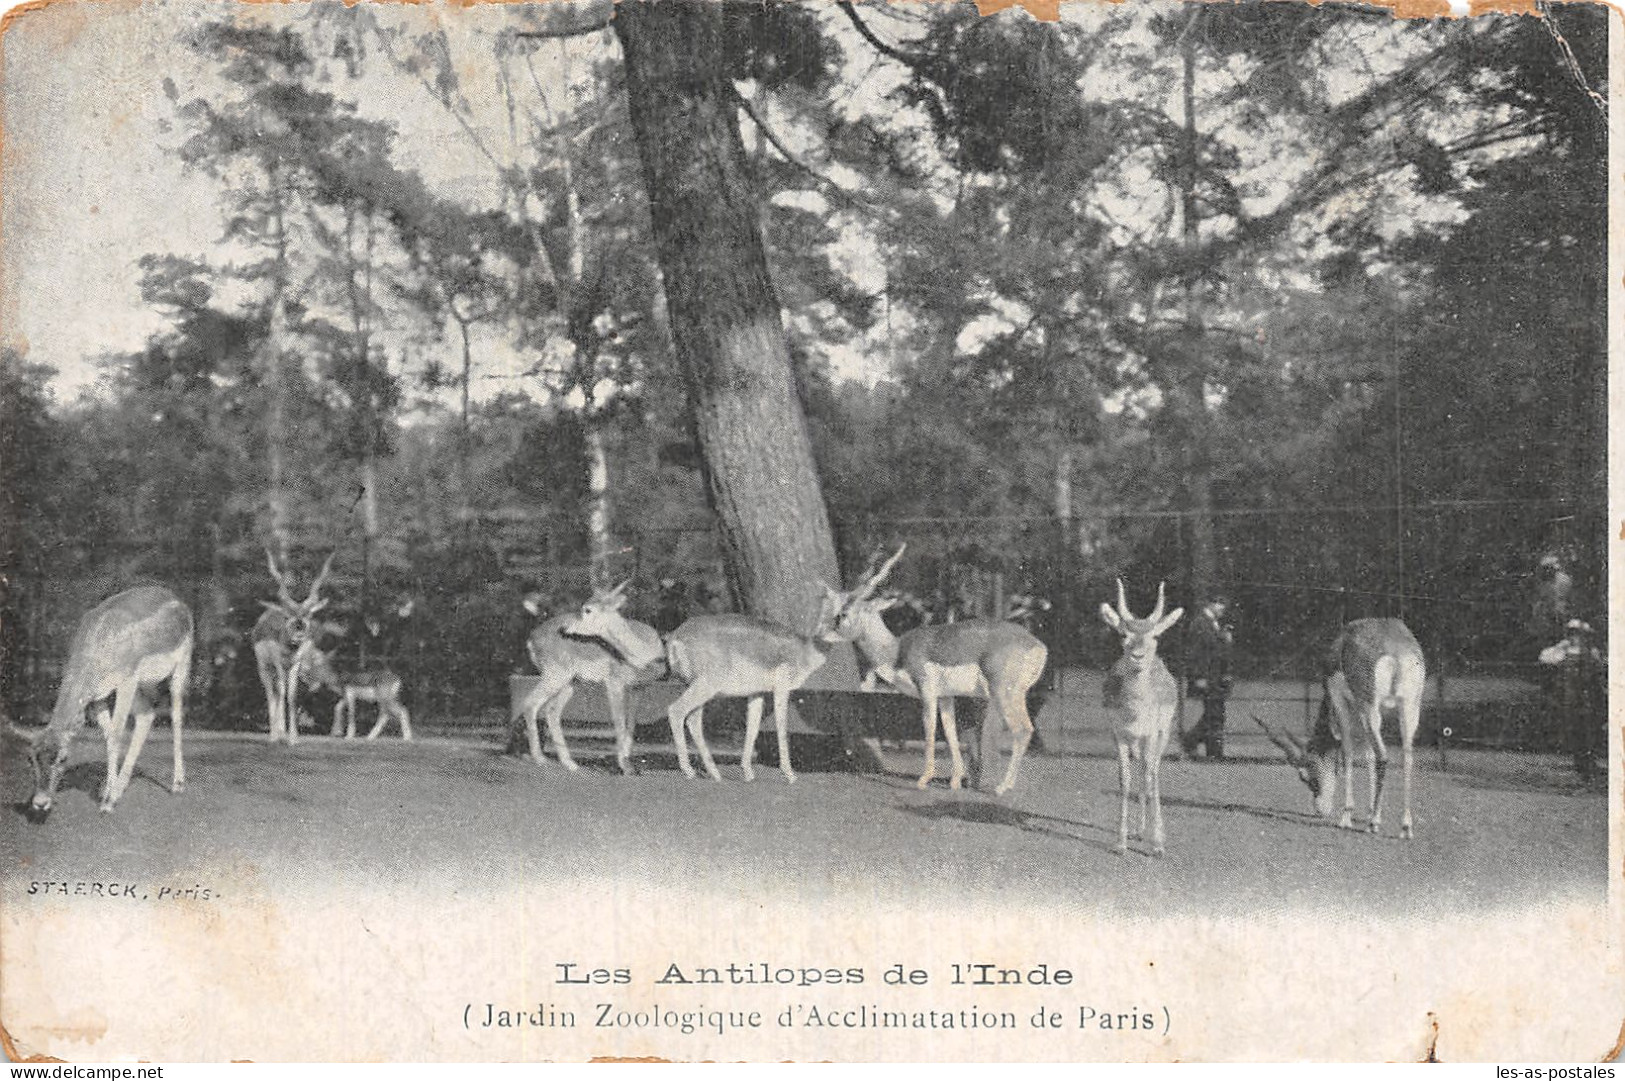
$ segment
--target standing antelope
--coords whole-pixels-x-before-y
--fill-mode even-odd
[[[835,640],[831,626],[835,613],[826,600],[813,636],[804,636],[761,618],[734,614],[701,615],[689,618],[668,637],[665,647],[669,670],[689,685],[667,710],[680,769],[689,779],[694,777],[683,726],[693,737],[707,774],[714,780],[722,780],[703,733],[703,707],[716,696],[747,697],[746,728],[741,767],[746,781],[753,781],[755,745],[767,695],[773,698],[781,770],[789,783],[795,782],[788,741],[788,696],[824,663]],[[601,638],[630,659],[642,656],[649,645],[638,625],[624,618],[614,606],[589,604],[561,627],[566,634]]]
[[[955,696],[985,698],[1002,716],[1013,738],[1009,766],[995,793],[1004,794],[1015,785],[1019,765],[1034,732],[1026,703],[1027,693],[1044,672],[1048,649],[1026,629],[1008,620],[975,619],[918,627],[897,638],[886,626],[880,614],[897,603],[896,598],[873,599],[874,592],[906,550],[906,543],[876,572],[847,594],[828,589],[828,602],[835,610],[834,636],[855,643],[871,667],[860,686],[872,690],[879,678],[922,701],[926,762],[916,786],[924,790],[936,774],[935,749],[939,713],[952,758],[951,789],[960,789],[965,772],[957,731]]]
[[[50,721],[43,730],[26,734],[35,782],[29,817],[41,822],[50,811],[74,738],[93,710],[106,738],[107,772],[100,794],[100,810],[110,813],[127,786],[155,716],[159,686],[169,683],[173,752],[172,793],[183,791],[185,780],[182,741],[184,703],[192,658],[195,627],[190,609],[166,588],[150,586],[126,590],[99,604],[82,618],[75,632]],[[134,731],[121,761],[121,744],[133,713]]]
[[[412,735],[409,711],[400,703],[401,679],[388,666],[373,664],[357,669],[341,668],[335,665],[332,652],[319,651],[308,641],[300,647],[301,659],[313,683],[327,686],[340,697],[334,708],[334,718],[330,735],[336,737],[343,730],[345,739],[353,739],[356,733],[355,712],[358,701],[375,703],[379,710],[376,723],[365,739],[375,740],[392,716],[398,720],[404,741],[412,741]]]
[[[328,602],[318,594],[331,569],[333,556],[329,555],[305,600],[301,602],[293,597],[289,583],[267,550],[268,567],[278,586],[279,598],[276,602],[261,601],[266,610],[252,629],[251,635],[259,675],[266,697],[269,720],[269,738],[272,742],[285,738],[291,744],[297,743],[297,700],[301,645],[311,637],[311,619]]]
[[[1418,726],[1426,673],[1422,649],[1405,623],[1394,618],[1367,618],[1347,623],[1329,649],[1321,712],[1314,732],[1307,744],[1255,715],[1254,719],[1284,753],[1312,794],[1316,811],[1328,820],[1332,814],[1340,773],[1344,795],[1339,827],[1353,828],[1353,757],[1364,746],[1370,781],[1369,832],[1379,833],[1387,756],[1381,733],[1383,709],[1398,712],[1402,752],[1404,809],[1399,836],[1409,840],[1413,835],[1411,804],[1414,736]]]
[[[550,739],[561,764],[571,772],[578,770],[562,733],[562,715],[578,680],[603,685],[616,735],[617,762],[623,774],[632,775],[631,750],[634,735],[626,713],[627,687],[650,677],[649,667],[665,655],[659,635],[651,626],[620,616],[630,578],[608,592],[599,591],[583,605],[580,613],[568,612],[545,621],[534,630],[527,641],[527,652],[541,678],[519,707],[518,717],[523,717],[530,753],[536,764],[543,762],[536,718],[544,708]],[[567,626],[581,619],[615,624],[619,638],[599,641]],[[536,615],[536,609],[527,603],[527,609]]]
[[[1118,758],[1120,789],[1117,853],[1124,854],[1127,850],[1132,758],[1140,758],[1143,768],[1140,793],[1140,827],[1136,836],[1143,839],[1147,828],[1147,807],[1149,802],[1151,839],[1155,856],[1162,856],[1165,849],[1165,834],[1160,801],[1160,765],[1170,739],[1179,698],[1179,686],[1157,652],[1158,638],[1178,621],[1184,612],[1181,607],[1165,615],[1165,588],[1160,582],[1155,609],[1144,619],[1137,618],[1128,610],[1123,584],[1119,578],[1117,609],[1103,603],[1100,610],[1103,620],[1122,637],[1123,654],[1107,674],[1103,686],[1103,702],[1107,711]]]

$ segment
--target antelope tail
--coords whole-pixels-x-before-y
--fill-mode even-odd
[[[1374,667],[1373,695],[1381,709],[1390,710],[1399,708],[1399,666],[1397,658],[1390,654],[1385,654],[1377,658]]]

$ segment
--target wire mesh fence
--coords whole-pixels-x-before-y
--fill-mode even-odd
[[[1547,502],[1443,504],[1409,508],[1402,524],[1386,508],[1332,507],[1225,510],[1212,515],[1214,551],[1207,592],[1227,598],[1235,632],[1233,728],[1248,724],[1247,711],[1259,707],[1308,727],[1319,704],[1320,654],[1346,620],[1379,614],[1404,618],[1424,646],[1431,671],[1423,737],[1502,747],[1552,748],[1561,743],[1550,674],[1536,657],[1561,631],[1540,617],[1538,563],[1549,552],[1579,568],[1570,539],[1552,529],[1567,508]],[[1117,640],[1097,614],[1123,579],[1133,608],[1149,608],[1159,582],[1166,583],[1169,605],[1197,609],[1187,515],[1169,510],[1109,510],[1062,519],[1030,516],[847,519],[835,523],[841,562],[850,581],[873,556],[909,546],[887,584],[913,601],[887,613],[898,633],[919,622],[1004,617],[1019,598],[1042,598],[1023,619],[1051,651],[1040,724],[1047,744],[1064,745],[1068,733],[1096,723],[1097,675],[1117,658]],[[512,514],[480,522],[453,546],[400,546],[405,555],[385,562],[341,544],[330,585],[334,647],[351,658],[388,662],[400,672],[415,716],[464,718],[505,705],[508,676],[530,668],[523,644],[536,619],[520,603],[529,595],[545,615],[579,602],[590,589],[589,561],[573,533],[544,518]],[[76,619],[103,597],[141,581],[162,581],[193,606],[198,628],[194,685],[200,723],[225,728],[258,726],[264,706],[248,633],[275,590],[258,548],[155,552],[145,545],[102,545],[55,560],[49,573],[9,576],[0,617],[4,703],[13,716],[28,718],[48,708]],[[718,536],[712,523],[618,528],[611,572],[633,580],[631,613],[666,632],[697,612],[733,609]],[[1571,608],[1601,624],[1603,582],[1575,571]],[[297,578],[305,583],[331,547],[310,529],[308,544],[292,553]],[[1186,636],[1173,632],[1162,650],[1176,674],[1186,669]]]

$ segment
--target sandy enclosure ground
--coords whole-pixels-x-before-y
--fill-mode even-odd
[[[1605,895],[1608,817],[1603,789],[1582,787],[1556,756],[1453,750],[1444,772],[1433,749],[1417,751],[1414,842],[1399,842],[1400,782],[1397,760],[1391,767],[1383,836],[1338,830],[1311,815],[1306,789],[1256,738],[1231,741],[1236,762],[1168,761],[1162,769],[1168,852],[1162,860],[1115,854],[1117,764],[1081,740],[1063,755],[1028,754],[1017,789],[1005,797],[912,784],[922,762],[918,744],[888,751],[889,775],[816,772],[818,754],[808,753],[796,784],[787,786],[767,753],[753,784],[741,781],[735,744],[722,732],[715,741],[724,783],[683,779],[668,748],[639,743],[640,775],[620,777],[603,744],[576,739],[580,772],[503,756],[494,742],[427,737],[410,744],[308,738],[292,749],[254,736],[199,732],[187,736],[188,791],[168,794],[169,732],[159,727],[148,742],[134,781],[113,816],[98,814],[94,796],[102,774],[99,735],[83,735],[54,812],[40,827],[22,817],[31,779],[20,755],[6,756],[0,852],[8,897],[29,881],[58,878],[182,880],[249,853],[266,880],[290,886],[418,880],[477,883],[492,877],[546,884],[611,873],[644,883],[690,883],[697,874],[721,889],[776,881],[825,893],[910,899],[984,892],[1102,913],[1145,913],[1152,882],[1160,912],[1256,909],[1307,904],[1399,915],[1447,909],[1476,910],[1576,895],[1600,901]]]
[[[169,731],[159,727],[114,815],[95,809],[102,772],[99,734],[83,736],[56,807],[43,826],[24,818],[31,777],[20,754],[7,754],[0,779],[0,1020],[25,1050],[69,1059],[581,1059],[603,1054],[691,1059],[1110,1060],[1329,1058],[1583,1060],[1603,1055],[1618,1026],[1619,963],[1606,934],[1608,814],[1603,789],[1581,787],[1558,757],[1452,750],[1444,772],[1432,748],[1417,753],[1416,840],[1400,842],[1397,765],[1382,837],[1339,830],[1309,815],[1307,792],[1262,741],[1239,737],[1235,762],[1168,761],[1163,768],[1168,855],[1114,854],[1117,771],[1097,733],[1073,733],[1059,754],[1030,754],[1010,795],[915,788],[920,745],[891,750],[889,775],[820,771],[816,746],[797,741],[798,782],[787,786],[767,754],[754,784],[741,781],[734,739],[714,738],[725,782],[683,779],[657,728],[641,728],[636,777],[619,776],[607,743],[572,739],[580,772],[501,755],[496,735],[347,742],[312,736],[293,749],[254,735],[199,732],[187,738],[187,791],[169,794]],[[863,986],[673,987],[657,979],[669,963],[862,967]],[[1020,1033],[809,1026],[811,1007],[872,1020],[862,1009],[979,1010],[1015,1017]],[[722,1006],[761,1012],[761,1029],[599,1028],[591,1023],[604,1003],[635,1016]],[[957,987],[951,965],[976,961],[1071,968],[1074,986]],[[559,962],[629,972],[625,985],[559,986]],[[574,1027],[482,1028],[488,1010],[512,1008],[529,1017],[573,1016]],[[880,974],[899,961],[931,973],[929,987],[888,987]],[[1146,1024],[1109,1032],[1080,1018],[1094,1008]],[[1028,1031],[1039,1010],[1063,1018],[1059,1029]],[[153,1002],[153,971],[169,972],[160,1009]]]

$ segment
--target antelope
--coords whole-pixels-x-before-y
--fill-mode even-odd
[[[665,654],[658,632],[648,625],[621,617],[620,610],[625,603],[629,578],[612,590],[596,592],[577,613],[571,612],[546,620],[531,633],[526,649],[541,678],[521,705],[515,720],[523,717],[530,754],[537,764],[543,762],[536,717],[543,709],[553,748],[561,764],[572,773],[579,768],[571,756],[562,731],[562,714],[579,680],[603,686],[615,731],[618,765],[625,776],[635,772],[631,760],[633,733],[626,714],[627,687],[650,677],[647,670]],[[599,641],[567,627],[578,620],[615,625],[618,639]],[[526,608],[536,615],[534,604],[527,602]]]
[[[296,703],[300,662],[300,646],[311,636],[311,619],[328,602],[318,594],[330,571],[334,556],[329,555],[304,602],[294,599],[287,579],[278,569],[271,553],[267,551],[267,561],[272,576],[278,585],[279,597],[276,602],[261,601],[266,610],[253,627],[251,634],[259,677],[266,696],[269,725],[268,738],[273,742],[285,738],[290,745],[298,742]]]
[[[332,652],[319,651],[308,640],[301,648],[301,663],[308,666],[309,676],[314,683],[326,686],[340,696],[335,706],[330,736],[337,737],[343,730],[345,739],[354,739],[356,732],[355,714],[358,701],[375,703],[379,710],[376,723],[365,738],[371,741],[378,736],[392,716],[398,721],[404,741],[411,741],[412,735],[409,711],[400,703],[401,683],[400,677],[386,666],[373,664],[359,669],[341,669],[335,666]]]
[[[1398,712],[1402,753],[1404,810],[1399,834],[1404,840],[1413,838],[1412,803],[1413,740],[1418,726],[1426,673],[1422,649],[1405,623],[1395,618],[1365,618],[1347,623],[1329,648],[1320,717],[1307,744],[1254,714],[1254,720],[1284,753],[1310,791],[1316,811],[1328,821],[1332,815],[1340,773],[1344,799],[1338,827],[1353,829],[1353,755],[1364,745],[1370,781],[1369,832],[1379,834],[1387,755],[1381,732],[1383,710]]]
[[[689,685],[671,705],[667,714],[680,769],[687,778],[695,778],[684,733],[685,725],[692,736],[709,778],[722,780],[703,732],[704,706],[713,699],[724,696],[747,698],[745,739],[741,757],[744,780],[754,781],[754,754],[767,696],[773,697],[780,767],[787,783],[795,782],[788,743],[788,696],[822,665],[836,640],[831,629],[835,611],[825,601],[814,634],[808,637],[761,618],[735,614],[709,614],[690,617],[666,639],[665,652],[669,671]],[[601,638],[629,659],[640,657],[649,644],[636,623],[625,619],[614,606],[589,604],[561,626],[565,634]]]
[[[41,823],[51,809],[74,737],[93,712],[105,736],[108,769],[100,792],[100,811],[110,814],[127,786],[155,716],[159,690],[167,682],[170,696],[173,755],[171,793],[182,792],[185,782],[182,742],[184,702],[193,654],[194,626],[191,610],[168,589],[151,585],[123,591],[93,608],[78,622],[49,724],[37,732],[15,731],[27,739],[36,788],[29,808],[30,819]],[[134,729],[121,759],[126,727],[133,714]]]
[[[952,758],[951,790],[961,788],[965,770],[957,733],[955,696],[985,698],[1003,717],[1013,739],[1008,770],[994,792],[1001,795],[1015,786],[1019,765],[1034,732],[1026,704],[1027,693],[1040,677],[1047,661],[1047,647],[1023,627],[1007,620],[976,619],[918,627],[896,638],[886,626],[880,614],[899,602],[895,597],[874,599],[874,593],[906,550],[906,543],[878,570],[848,594],[827,587],[826,603],[837,613],[832,634],[839,639],[854,642],[870,667],[859,687],[872,691],[880,679],[921,700],[926,759],[917,787],[924,790],[936,775],[935,750],[939,713]]]
[[[1123,655],[1108,672],[1103,685],[1103,697],[1117,753],[1120,789],[1117,854],[1128,852],[1128,823],[1132,759],[1139,758],[1143,767],[1139,798],[1140,822],[1137,838],[1144,838],[1147,827],[1147,807],[1154,856],[1165,854],[1165,833],[1160,800],[1160,765],[1170,739],[1180,695],[1178,684],[1157,652],[1158,638],[1182,618],[1182,607],[1165,615],[1165,586],[1160,582],[1155,609],[1142,620],[1128,610],[1123,583],[1119,578],[1117,608],[1101,604],[1101,618],[1122,638]]]

